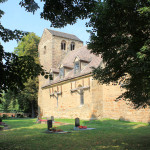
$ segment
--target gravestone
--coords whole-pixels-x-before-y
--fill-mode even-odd
[[[47,125],[49,131],[51,127],[52,129],[52,120],[47,120]]]
[[[81,126],[80,125],[80,119],[79,118],[75,118],[75,127]]]
[[[54,121],[54,116],[51,116],[51,120]]]

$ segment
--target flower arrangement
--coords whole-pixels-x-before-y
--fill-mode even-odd
[[[79,129],[87,129],[87,126],[78,126]]]
[[[58,129],[55,127],[51,127],[53,128],[49,128],[49,131],[54,132],[63,132],[63,130],[62,129]]]

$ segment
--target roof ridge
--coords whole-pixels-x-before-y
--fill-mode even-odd
[[[45,28],[51,33],[51,34],[55,36],[62,37],[75,40],[78,41],[84,42],[83,41],[79,39],[76,35],[72,34],[59,31],[57,31]]]
[[[71,35],[73,35],[77,37],[76,35],[64,32],[54,30],[45,28],[48,30],[61,33]]]

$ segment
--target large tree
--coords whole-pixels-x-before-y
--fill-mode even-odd
[[[24,88],[24,84],[29,78],[37,76],[42,72],[44,73],[44,71],[39,64],[35,63],[33,57],[29,56],[22,56],[18,57],[18,56],[12,53],[6,52],[4,51],[3,47],[0,42],[0,97],[4,90],[5,92],[9,91],[7,90],[10,89],[16,92]],[[29,34],[26,32],[21,31],[17,30],[12,31],[12,30],[5,28],[0,22],[0,38],[5,42],[9,42],[9,41],[14,39],[18,41],[19,40],[25,35]],[[0,12],[0,20],[4,13],[1,9]],[[0,3],[6,2],[8,0],[0,0]]]
[[[24,87],[25,87],[21,92],[16,95],[20,109],[25,112],[32,112],[32,117],[35,117],[35,113],[37,112],[37,108],[38,92],[38,77],[33,77],[35,78],[30,78],[24,83]],[[23,56],[31,56],[33,57],[36,64],[39,64],[38,51],[38,46],[40,39],[40,37],[36,36],[35,33],[30,33],[22,38],[20,42],[19,40],[18,46],[15,49],[15,54],[20,57]]]
[[[120,79],[126,76],[124,87],[126,88],[126,92],[122,94],[119,98],[122,98],[126,100],[132,101],[135,107],[150,105],[150,0],[134,0],[130,1],[124,0],[107,0],[102,3],[98,3],[91,17],[89,25],[93,27],[93,31],[91,35],[91,40],[88,46],[92,51],[93,53],[102,55],[105,64],[105,68],[99,67],[95,69],[93,73],[95,78],[99,80],[99,82],[104,83],[109,83]]]

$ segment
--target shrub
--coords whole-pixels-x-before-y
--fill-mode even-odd
[[[3,114],[3,119],[7,119],[8,115],[7,117],[7,114]]]
[[[24,117],[21,113],[20,118],[24,118]]]

